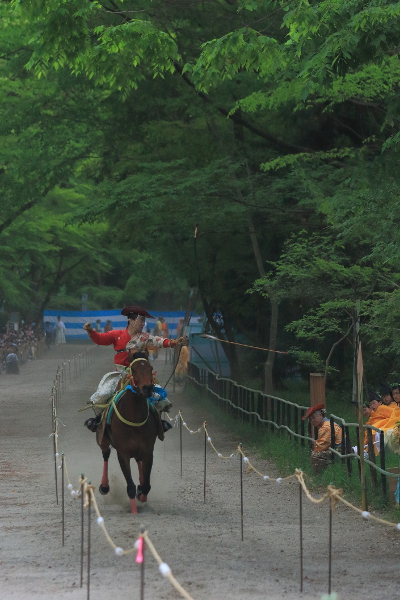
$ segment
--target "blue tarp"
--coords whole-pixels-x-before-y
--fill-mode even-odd
[[[113,329],[124,329],[127,325],[127,318],[121,315],[121,308],[116,310],[84,311],[45,310],[43,316],[43,322],[49,322],[55,324],[59,315],[64,323],[66,328],[65,334],[67,339],[87,339],[87,335],[86,331],[82,329],[84,323],[89,322],[95,327],[96,320],[100,319],[100,323],[101,331],[103,331],[106,321],[110,320],[112,324]],[[148,312],[156,317],[162,316],[168,324],[170,338],[176,336],[176,330],[180,319],[185,317],[185,311],[155,311],[149,310]],[[189,329],[195,328],[200,325],[198,316],[192,316]],[[152,331],[155,325],[156,319],[147,319],[147,327]]]
[[[229,362],[224,351],[223,344],[218,341],[206,338],[202,338],[201,334],[195,333],[190,336],[190,360],[200,368],[205,368],[225,377],[231,377]]]

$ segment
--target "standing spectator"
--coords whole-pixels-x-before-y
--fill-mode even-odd
[[[162,321],[161,328],[162,332],[162,336],[164,339],[168,338],[169,331],[168,329],[168,325],[164,318],[162,317],[161,316]]]
[[[97,319],[96,322],[95,327],[95,331],[99,333],[101,332],[101,323],[100,319]]]
[[[153,333],[153,335],[157,336],[161,336],[162,332],[162,318],[163,317],[159,316],[156,322],[155,327]]]
[[[56,330],[55,341],[56,345],[62,344],[66,343],[65,334],[65,325],[62,321],[60,315],[56,318],[58,319],[55,325],[55,332]]]
[[[180,332],[181,332],[184,321],[184,319],[182,318],[180,318],[177,327],[177,332],[176,337],[179,338],[180,336]]]
[[[107,321],[104,327],[104,333],[106,333],[113,330],[112,324],[111,320],[107,320]]]
[[[52,330],[51,323],[47,321],[45,324],[44,333],[45,331],[45,342],[48,349],[49,349],[52,342],[53,331]]]

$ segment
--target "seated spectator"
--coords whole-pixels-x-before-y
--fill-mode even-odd
[[[400,403],[400,384],[396,384],[398,383],[391,385],[392,392],[392,396],[395,402],[399,405]]]
[[[10,348],[9,352],[6,357],[6,373],[9,374],[19,374],[19,368],[18,363],[19,359],[17,354],[14,348]]]
[[[364,415],[368,417],[366,425],[370,425],[380,429],[384,428],[391,417],[395,409],[395,405],[384,405],[380,397],[376,393],[369,389],[368,388],[369,406],[363,409]],[[368,434],[366,429],[364,435],[364,443],[366,447],[368,444]],[[379,438],[376,441],[376,431],[372,430],[372,437],[374,445]],[[375,444],[375,454],[379,454],[379,449]]]
[[[392,405],[392,408],[394,408],[396,404],[394,400],[392,391],[391,387],[385,384],[380,383],[381,395],[383,404],[388,406]]]
[[[330,450],[331,444],[331,427],[329,419],[326,418],[326,412],[324,404],[317,404],[317,406],[309,407],[302,419],[309,418],[310,423],[312,428],[318,428],[318,436],[314,443],[314,447],[311,453],[310,462],[315,475],[319,474],[328,467],[332,459],[332,454]],[[335,443],[334,448],[340,451],[342,439],[342,430],[335,422],[334,426],[335,438]]]

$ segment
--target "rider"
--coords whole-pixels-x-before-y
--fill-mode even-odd
[[[99,333],[95,331],[90,323],[86,323],[84,327],[92,341],[99,345],[113,345],[116,352],[114,359],[116,371],[104,375],[100,382],[97,390],[91,397],[90,402],[94,405],[100,405],[106,403],[115,392],[120,380],[134,358],[135,353],[144,353],[148,355],[148,347],[165,348],[169,347],[173,348],[177,345],[187,345],[187,338],[181,337],[175,340],[155,336],[143,331],[146,318],[154,318],[144,309],[139,306],[130,306],[122,309],[121,314],[128,318],[128,326],[122,330],[114,330],[104,333]],[[90,430],[95,431],[101,419],[101,412],[96,417],[87,419],[85,424]],[[165,410],[171,406],[169,402],[164,400],[162,410]],[[164,430],[170,427],[164,422]]]

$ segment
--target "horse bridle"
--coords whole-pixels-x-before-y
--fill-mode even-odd
[[[143,360],[149,363],[150,364],[148,360],[146,358],[142,357],[138,358],[137,358],[132,361],[129,366],[130,375],[129,379],[130,379],[133,385],[134,382],[132,373],[131,368],[134,363],[138,361]],[[135,391],[134,389],[133,391]]]
[[[117,408],[113,397],[111,403],[117,416],[124,424],[135,427],[139,427],[144,425],[148,420],[150,412],[149,402],[147,402],[147,406],[148,410],[146,419],[141,423],[137,423],[131,422],[125,419],[119,412]],[[133,363],[140,360],[144,360],[148,362],[146,358],[141,357],[133,360],[130,364],[130,369]],[[133,393],[139,393],[130,385],[125,388],[124,390],[131,389]],[[131,380],[132,378],[132,372],[131,374]]]

